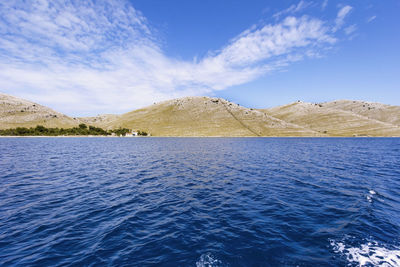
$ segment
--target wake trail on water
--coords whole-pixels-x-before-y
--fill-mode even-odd
[[[201,255],[199,260],[196,263],[196,267],[220,267],[224,266],[221,260],[217,259],[214,255],[210,253],[206,253]]]
[[[335,253],[337,253],[345,257],[347,261],[351,264],[356,264],[359,266],[371,266],[396,267],[400,266],[400,248],[389,249],[375,241],[368,242],[364,244],[357,246],[352,246],[346,243],[346,241],[340,241],[330,240],[330,243]]]

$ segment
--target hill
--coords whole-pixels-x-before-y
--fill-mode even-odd
[[[91,125],[98,127],[104,127],[114,121],[119,119],[121,116],[122,115],[110,114],[102,114],[92,117],[80,117],[78,118],[81,122],[86,124]],[[108,129],[111,129],[109,126]]]
[[[400,126],[400,106],[394,106],[378,103],[361,101],[343,100],[334,101],[323,103],[323,106],[336,109],[341,110],[349,111],[368,118]]]
[[[366,118],[361,111],[353,110],[344,104],[338,104],[340,101],[325,103],[306,103],[299,101],[290,104],[263,110],[262,111],[272,116],[291,123],[331,136],[400,136],[400,128],[396,125],[375,119],[378,115],[373,115],[370,110],[371,116]],[[384,111],[380,116],[388,121],[392,120],[391,118],[392,114],[384,115]]]
[[[79,124],[79,120],[67,116],[42,105],[6,94],[0,93],[0,129],[6,129],[20,127],[34,127],[38,125],[42,125],[46,127],[61,127],[68,128],[76,126]]]
[[[340,100],[323,103],[306,103],[300,101],[286,105],[265,109],[257,109],[247,108],[221,98],[199,97],[187,97],[165,101],[120,115],[109,114],[92,117],[72,118],[41,105],[5,94],[0,94],[0,129],[6,129],[18,127],[33,127],[40,125],[47,127],[71,128],[83,123],[108,130],[122,128],[145,131],[154,136],[231,136],[235,137],[246,136],[400,136],[400,107],[362,101]]]
[[[260,111],[239,106],[239,105],[220,98],[198,97],[185,97],[185,98],[169,100],[152,105],[148,107],[123,114],[115,119],[102,124],[97,124],[107,128],[114,128],[123,127],[143,130],[150,133],[154,136],[315,136],[319,134],[314,131],[272,117]]]

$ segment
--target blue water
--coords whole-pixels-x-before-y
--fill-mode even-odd
[[[346,266],[372,265],[400,266],[400,139],[392,138],[0,138],[0,266]]]

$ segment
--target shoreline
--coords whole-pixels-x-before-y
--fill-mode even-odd
[[[101,136],[103,135],[96,136],[92,136],[80,135],[78,136],[0,136],[0,138],[124,138],[128,139],[135,138],[400,138],[400,136],[136,136],[132,137],[108,136]]]

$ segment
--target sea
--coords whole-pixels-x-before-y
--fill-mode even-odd
[[[400,138],[163,138],[149,137],[127,138],[0,138],[0,266],[270,266],[400,266]]]

